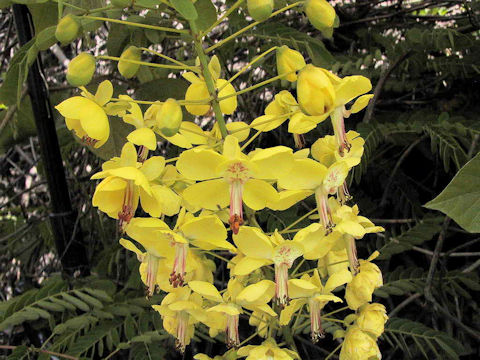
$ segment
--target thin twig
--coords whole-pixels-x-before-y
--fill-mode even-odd
[[[30,351],[39,352],[67,359],[76,360],[79,358],[72,356],[56,352],[29,347],[30,348],[26,348]],[[0,345],[0,349],[14,350],[19,346],[4,345]]]

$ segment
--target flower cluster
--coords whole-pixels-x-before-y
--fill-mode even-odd
[[[312,342],[316,342],[325,336],[321,321],[332,319],[321,312],[329,304],[345,302],[354,313],[336,321],[343,324],[346,329],[336,331],[335,337],[344,337],[340,359],[357,359],[382,358],[375,340],[382,334],[387,317],[383,305],[371,303],[374,290],[382,285],[382,274],[373,262],[376,252],[366,260],[357,260],[356,242],[368,234],[385,230],[359,214],[358,206],[347,205],[351,198],[347,185],[348,172],[360,163],[365,142],[356,131],[346,131],[344,119],[366,107],[372,96],[370,80],[362,76],[339,77],[325,69],[307,63],[299,51],[283,46],[276,49],[278,76],[296,89],[295,93],[281,90],[266,107],[263,115],[248,123],[232,122],[225,124],[223,114],[233,114],[237,107],[237,94],[231,80],[222,79],[220,61],[214,55],[206,67],[201,58],[182,75],[191,83],[183,99],[169,99],[150,103],[137,101],[124,94],[113,99],[113,86],[108,80],[100,84],[94,96],[81,86],[82,93],[59,104],[56,109],[65,117],[67,126],[84,144],[97,148],[106,143],[110,134],[109,115],[118,117],[133,127],[119,156],[106,161],[92,179],[100,179],[92,199],[93,205],[118,221],[122,246],[137,255],[141,278],[150,296],[159,291],[166,293],[161,303],[152,307],[163,317],[163,329],[175,337],[178,350],[183,352],[200,324],[208,327],[211,338],[224,334],[225,343],[231,348],[224,358],[271,359],[299,359],[296,351],[278,346],[275,338],[282,326],[298,325],[304,313],[308,314]],[[258,223],[255,213],[266,208],[276,211],[285,210],[311,196],[315,198],[317,215],[310,216],[311,224],[296,230],[290,226],[267,234]],[[257,135],[277,128],[287,121],[297,149],[281,145],[267,148],[247,149]],[[308,0],[304,10],[314,26],[327,33],[334,25],[329,4],[322,0]],[[265,341],[260,345],[242,345],[238,325],[244,317]],[[319,138],[307,149],[303,135],[328,118],[331,122],[334,133]],[[209,117],[214,111],[218,122],[208,131],[191,121],[183,121],[183,108],[192,115]],[[118,65],[125,77],[133,77],[138,65],[132,71],[127,60],[140,58],[140,50],[128,48]],[[160,138],[182,149],[178,158],[168,159],[158,155],[157,142]],[[230,275],[225,288],[217,289],[216,268],[220,259]],[[249,2],[249,10],[262,19],[270,4]],[[136,217],[139,204],[148,217]],[[197,354],[194,359],[209,359],[207,355]],[[319,9],[326,13],[323,19],[316,14]],[[144,112],[138,104],[150,105]],[[303,265],[310,265],[306,271],[299,272]],[[258,132],[250,137],[252,128]]]

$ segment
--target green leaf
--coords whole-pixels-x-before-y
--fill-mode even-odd
[[[170,1],[173,6],[180,14],[183,17],[187,20],[192,21],[197,19],[198,18],[198,14],[191,0],[172,0]]]
[[[197,13],[202,15],[195,20],[196,24],[199,30],[203,31],[209,28],[217,19],[217,11],[211,0],[196,0],[195,6]]]
[[[21,346],[17,346],[13,351],[7,358],[7,360],[21,360],[28,356],[29,354],[29,350],[27,346],[25,345],[19,345]]]
[[[428,208],[441,211],[450,217],[467,231],[474,233],[480,232],[480,187],[478,186],[480,183],[480,153],[479,153],[463,167],[459,171],[448,185],[436,198],[424,205]]]
[[[79,299],[71,295],[64,293],[63,292],[62,296],[65,300],[71,303],[79,309],[85,312],[87,312],[91,309],[90,308],[86,303]]]

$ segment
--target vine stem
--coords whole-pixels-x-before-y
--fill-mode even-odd
[[[231,35],[211,46],[205,50],[207,54],[208,53],[221,46],[227,42],[234,39],[238,36],[254,27],[264,21],[255,21]],[[299,1],[292,4],[286,6],[272,13],[268,19],[269,19],[279,14],[292,8],[303,4],[305,2],[301,1]]]
[[[72,356],[56,352],[40,349],[29,347],[30,348],[26,348],[30,351],[39,352],[67,359],[76,360],[79,358]],[[14,350],[19,346],[6,345],[0,345],[0,349]]]
[[[205,52],[202,45],[201,37],[194,21],[190,21],[190,25],[193,35],[194,45],[201,64],[202,71],[206,85],[210,95],[212,98],[211,103],[222,137],[225,138],[228,134],[223,114],[221,110],[219,101],[218,97],[218,93],[213,79],[208,67],[208,60]]]
[[[225,13],[212,24],[209,28],[202,32],[202,37],[208,34],[209,33],[224,20],[236,9],[246,0],[237,0],[235,4],[230,7]]]
[[[93,16],[89,15],[85,15],[82,17],[89,19],[116,23],[134,27],[137,27],[160,31],[171,32],[182,34],[188,34],[188,31],[183,29],[176,29],[145,24],[136,23],[122,20]]]
[[[192,67],[185,65],[176,65],[160,64],[141,61],[129,59],[123,59],[119,57],[110,56],[104,55],[97,55],[96,58],[99,59],[111,60],[116,61],[120,61],[134,64],[152,67],[160,68],[164,68],[176,70],[183,70],[185,69],[192,70]]]
[[[191,70],[195,72],[198,72],[198,69],[194,66],[190,66],[179,61],[175,59],[158,52],[144,47],[140,47],[140,50],[148,52],[154,55],[158,56],[178,65],[184,67],[185,69],[189,68]]]

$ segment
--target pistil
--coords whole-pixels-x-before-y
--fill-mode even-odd
[[[227,314],[226,317],[227,317],[226,328],[227,347],[231,348],[232,347],[236,348],[240,345],[239,334],[238,326],[239,324],[239,315],[231,315]]]
[[[174,288],[183,286],[186,273],[185,268],[186,270],[186,260],[188,249],[188,244],[174,242],[175,251],[175,255],[173,268],[169,281]]]
[[[122,209],[118,214],[118,218],[119,220],[118,225],[120,233],[124,233],[126,227],[130,222],[134,215],[133,199],[134,197],[134,184],[132,180],[127,180],[127,182],[124,194],[124,199]]]

